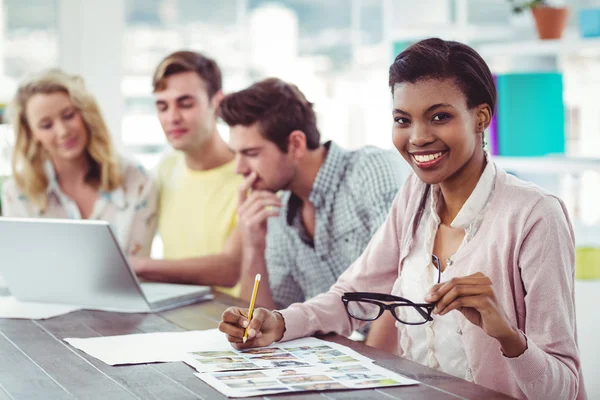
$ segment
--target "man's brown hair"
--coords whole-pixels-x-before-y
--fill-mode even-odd
[[[248,126],[258,123],[263,136],[277,145],[283,152],[287,152],[289,134],[298,129],[305,134],[308,148],[312,150],[318,148],[320,144],[320,134],[316,124],[316,117],[313,106],[296,86],[275,78],[270,78],[256,83],[245,89],[225,96],[219,107],[219,114],[229,126],[241,125]]]
[[[166,86],[166,78],[179,73],[188,72],[195,72],[202,80],[205,84],[209,98],[210,99],[219,91],[222,89],[222,77],[220,68],[214,60],[200,53],[191,51],[177,51],[165,57],[158,65],[153,75],[152,83],[154,92],[164,90]]]

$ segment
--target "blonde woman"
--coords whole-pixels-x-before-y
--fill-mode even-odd
[[[111,138],[94,97],[87,91],[81,78],[67,74],[59,70],[48,70],[25,82],[20,86],[10,107],[10,114],[16,136],[12,160],[12,177],[2,187],[3,216],[20,217],[86,219],[106,220],[110,223],[122,248],[130,255],[148,256],[156,229],[157,190],[151,177],[141,165],[118,155],[111,142]]]

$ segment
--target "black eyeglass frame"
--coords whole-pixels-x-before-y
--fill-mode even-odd
[[[435,305],[434,303],[415,303],[403,297],[387,294],[368,292],[347,292],[343,294],[341,299],[349,316],[355,319],[365,321],[373,321],[379,318],[388,309],[396,320],[407,325],[421,325],[433,320],[431,314]],[[363,303],[369,303],[379,307],[379,312],[377,316],[373,318],[362,318],[354,316],[349,310],[348,304],[353,301],[359,301]],[[406,307],[408,306],[412,307],[423,317],[423,321],[417,322],[408,322],[401,320],[395,312],[396,307]],[[441,271],[439,259],[434,255],[432,255],[432,261],[438,271],[438,276],[437,283],[439,284],[441,280]],[[389,304],[382,303],[387,301]]]

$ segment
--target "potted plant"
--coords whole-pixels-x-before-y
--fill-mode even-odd
[[[524,13],[527,9],[531,9],[540,39],[560,39],[566,26],[568,15],[568,9],[565,7],[552,6],[548,0],[532,0],[528,1],[508,0],[511,4],[514,13]]]

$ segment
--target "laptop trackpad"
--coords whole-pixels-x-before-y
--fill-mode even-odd
[[[206,286],[164,283],[144,282],[140,284],[140,286],[149,303],[154,303],[173,298],[178,298],[196,295],[203,295],[210,292],[210,287]]]

